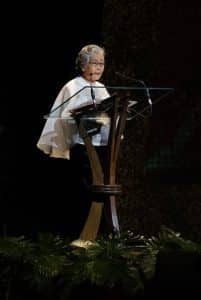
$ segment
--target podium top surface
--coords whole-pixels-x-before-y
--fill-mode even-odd
[[[86,121],[91,121],[102,122],[100,123],[107,121],[109,117],[108,115],[100,115],[100,113],[93,113],[95,114],[87,115],[87,114],[80,117],[81,120]],[[45,115],[44,118],[47,119],[51,118],[56,119],[61,119],[65,120],[69,123],[75,123],[75,117],[73,116],[65,116]]]
[[[75,113],[73,116],[72,112],[75,110],[82,119],[91,120],[96,120],[104,121],[104,119],[108,118],[108,115],[104,115],[104,113],[108,112],[112,107],[116,96],[119,96],[122,104],[126,97],[128,100],[128,107],[138,104],[143,105],[148,105],[148,96],[152,98],[153,101],[162,95],[163,97],[175,90],[173,88],[163,87],[149,87],[127,86],[100,86],[86,85],[70,97],[55,107],[53,107],[49,113],[43,116],[45,119],[52,118],[64,119],[70,122],[74,121]],[[90,91],[102,88],[107,89],[110,96],[106,98],[102,99],[92,99]],[[88,99],[85,99],[81,105],[77,105],[76,99],[77,97],[82,98],[82,94],[86,91],[88,92]]]

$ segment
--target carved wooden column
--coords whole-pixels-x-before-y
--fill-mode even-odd
[[[85,128],[81,119],[79,121],[79,132],[84,141],[87,151],[90,163],[92,174],[92,191],[94,196],[88,216],[80,235],[80,239],[85,240],[95,240],[98,234],[103,211],[104,208],[108,219],[112,226],[112,231],[115,232],[120,233],[120,229],[116,205],[116,199],[118,194],[121,193],[121,186],[116,183],[116,170],[121,139],[125,126],[127,114],[128,97],[124,97],[122,105],[122,100],[119,96],[115,96],[114,98],[111,116],[111,121],[108,144],[107,147],[107,161],[104,167],[102,166],[98,155],[95,148],[92,144],[91,139]],[[99,200],[102,195],[102,201]]]

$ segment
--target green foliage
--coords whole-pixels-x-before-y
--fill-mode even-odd
[[[26,240],[24,236],[19,236],[21,237],[11,237],[1,238],[0,241],[0,254],[5,255],[3,256],[11,257],[14,259],[20,259],[30,254],[32,251],[33,244],[30,241]]]
[[[179,232],[176,232],[169,228],[163,225],[157,237],[152,236],[149,240],[148,238],[146,242],[147,247],[153,250],[158,251],[170,251],[177,250],[186,251],[197,252],[201,252],[201,245],[192,241],[183,238]]]
[[[111,290],[117,289],[121,289],[125,295],[143,295],[146,282],[150,280],[154,277],[158,251],[172,251],[176,250],[187,251],[201,252],[201,246],[191,241],[183,239],[180,234],[164,226],[163,226],[158,235],[148,238],[143,236],[135,235],[129,231],[120,235],[110,235],[106,237],[100,237],[96,241],[91,243],[85,248],[72,246],[68,241],[52,234],[39,234],[37,242],[28,241],[24,236],[18,237],[6,237],[0,239],[0,291],[1,299],[15,299],[10,295],[14,295],[16,287],[22,286],[23,289],[37,290],[39,295],[43,295],[43,299],[68,299],[73,289],[85,283],[89,283],[93,286],[107,288]]]
[[[75,267],[74,280],[81,282],[83,279],[90,282],[95,285],[100,286],[106,286],[110,288],[117,286],[121,286],[123,290],[124,290],[132,294],[141,293],[143,292],[144,287],[141,276],[140,271],[138,267],[138,260],[137,256],[131,254],[130,249],[126,247],[120,238],[114,235],[106,238],[101,238],[91,245],[86,249],[75,249],[75,255],[78,259],[75,259]]]

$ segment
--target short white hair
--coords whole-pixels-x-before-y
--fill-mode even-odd
[[[82,72],[83,68],[85,68],[90,61],[92,56],[97,53],[103,53],[104,56],[105,54],[105,50],[104,48],[94,44],[90,44],[85,46],[80,50],[80,51],[77,56],[76,61],[76,67],[79,72]]]

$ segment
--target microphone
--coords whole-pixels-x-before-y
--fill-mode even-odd
[[[131,77],[123,74],[117,71],[114,73],[118,75],[118,76],[122,76],[121,77],[126,79],[129,80],[139,83],[144,86],[145,90],[146,90],[146,94],[148,102],[150,106],[151,114],[152,112],[152,102],[150,94],[149,89],[143,80],[141,80],[134,78]]]
[[[91,92],[91,96],[93,104],[95,110],[97,110],[96,102],[94,89],[93,89],[92,85],[92,81],[90,81]],[[93,75],[93,73],[90,73],[90,77],[94,76]]]
[[[150,113],[152,116],[152,102],[150,94],[149,89],[145,83],[145,82],[141,80],[137,80],[145,87],[147,99],[150,106]]]

